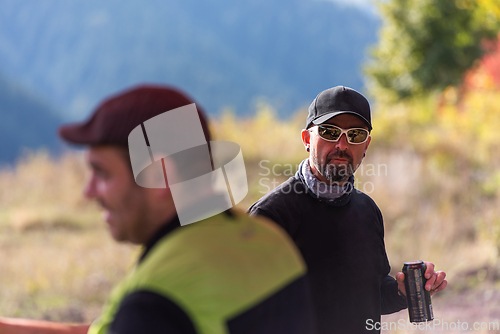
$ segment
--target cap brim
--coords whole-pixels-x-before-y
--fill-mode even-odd
[[[95,138],[92,138],[92,136],[83,124],[71,124],[65,125],[60,127],[58,131],[60,137],[67,142],[72,144],[81,145],[91,145],[95,143]]]
[[[351,114],[363,120],[368,127],[371,132],[372,128],[372,127],[368,121],[363,117],[357,113],[350,111],[336,111],[323,115],[312,121],[313,124],[317,125],[322,124],[332,118],[341,114]]]

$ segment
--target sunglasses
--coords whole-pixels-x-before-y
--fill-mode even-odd
[[[361,128],[353,128],[345,130],[333,125],[326,124],[322,125],[318,125],[318,133],[321,138],[327,141],[338,141],[341,136],[345,133],[348,143],[353,144],[359,144],[363,143],[368,139],[369,135],[369,131],[365,129]]]

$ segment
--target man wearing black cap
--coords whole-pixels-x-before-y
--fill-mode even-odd
[[[243,333],[294,334],[315,333],[303,260],[287,235],[266,219],[255,219],[225,208],[232,207],[226,189],[219,192],[209,187],[212,176],[222,176],[223,184],[235,185],[237,158],[226,164],[216,159],[217,142],[211,142],[205,117],[183,93],[168,87],[142,86],[112,97],[101,104],[86,123],[61,127],[60,134],[67,142],[89,146],[86,158],[91,170],[91,177],[85,189],[86,196],[97,201],[104,210],[106,222],[114,239],[144,245],[144,250],[135,268],[113,291],[99,318],[91,325],[74,326],[21,319],[0,319],[0,333],[71,333],[112,334]],[[179,197],[179,188],[195,185],[195,191]],[[238,189],[232,188],[231,201],[237,202]],[[223,147],[225,151],[234,149],[235,145]]]
[[[310,106],[305,128],[302,132],[302,141],[310,156],[301,163],[296,175],[265,195],[249,209],[249,214],[268,217],[283,227],[291,235],[307,263],[319,333],[375,333],[381,315],[396,312],[406,307],[403,273],[398,273],[395,279],[388,275],[390,268],[385,249],[383,220],[380,211],[371,198],[354,188],[354,173],[361,163],[370,143],[371,119],[369,103],[359,92],[346,87],[338,86],[319,93]],[[444,289],[447,283],[444,272],[435,272],[433,263],[427,262],[426,275],[429,279],[426,288],[431,294]]]

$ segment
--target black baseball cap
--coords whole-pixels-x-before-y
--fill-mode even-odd
[[[317,125],[321,124],[338,115],[343,114],[352,114],[362,119],[366,124],[371,132],[372,128],[371,121],[371,115],[369,103],[364,96],[352,88],[341,86],[337,86],[320,92],[308,108],[308,116],[306,120],[306,129],[310,127],[313,124]]]

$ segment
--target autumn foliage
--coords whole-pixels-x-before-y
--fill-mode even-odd
[[[474,67],[465,74],[464,83],[464,87],[466,91],[475,90],[482,90],[486,89],[488,90],[495,89],[500,90],[500,33],[496,40],[483,41],[483,47],[486,53],[479,61],[478,59],[476,66]]]

